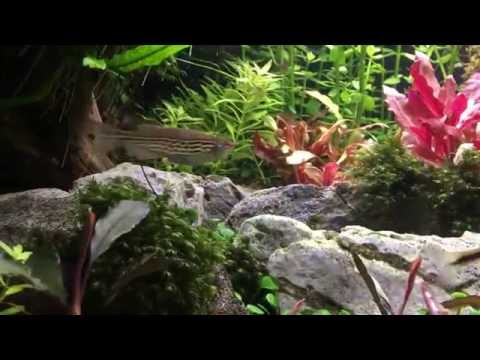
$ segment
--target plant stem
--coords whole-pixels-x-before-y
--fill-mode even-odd
[[[446,79],[448,75],[446,71],[445,66],[439,61],[438,63],[444,80]],[[435,47],[434,50],[435,55],[437,58],[437,60],[440,60],[441,58],[441,54],[439,52],[437,47]]]
[[[288,71],[289,87],[288,85],[289,93],[289,107],[295,114],[295,56],[296,52],[295,45],[289,45],[288,48],[289,60]]]
[[[357,106],[356,116],[355,118],[357,126],[359,125],[361,117],[363,113],[363,107],[366,83],[365,62],[367,45],[361,45],[361,48],[359,62],[359,71],[358,75],[360,88],[360,100]]]
[[[452,45],[448,47],[450,47],[450,51],[451,57],[448,64],[448,72],[449,74],[453,74],[455,70],[455,66],[456,64],[459,60],[459,46],[457,45]]]
[[[385,67],[385,63],[384,48],[382,45],[381,50],[382,58],[381,56],[382,66],[382,70],[380,75],[381,77],[380,82],[382,86],[383,86],[385,79],[385,74],[386,70]],[[384,120],[385,112],[385,97],[382,88],[380,89],[381,99],[381,104],[380,117],[382,121]]]

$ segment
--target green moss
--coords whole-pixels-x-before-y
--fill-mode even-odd
[[[148,201],[151,211],[145,220],[130,232],[118,239],[108,251],[94,263],[89,281],[84,307],[86,313],[181,314],[207,313],[209,303],[215,294],[215,281],[214,266],[223,262],[226,244],[212,236],[212,231],[204,227],[196,227],[192,225],[196,218],[195,211],[168,206],[168,196],[153,197],[150,193],[128,181],[117,181],[107,185],[91,184],[79,193],[80,204],[90,205],[99,218],[105,214],[109,208],[119,201],[125,199]],[[160,271],[137,279],[126,286],[111,304],[104,306],[106,300],[110,297],[113,284],[119,279],[123,272],[138,263],[147,256],[153,255],[160,258],[164,265]]]
[[[371,151],[360,154],[354,167],[350,170],[350,174],[360,187],[360,195],[356,208],[361,214],[363,225],[378,229],[386,229],[401,232],[411,232],[419,234],[437,234],[443,236],[460,236],[465,230],[480,231],[478,219],[480,215],[480,154],[476,152],[465,153],[464,162],[459,166],[447,165],[442,168],[427,166],[413,158],[402,146],[396,138],[391,138],[378,145]]]

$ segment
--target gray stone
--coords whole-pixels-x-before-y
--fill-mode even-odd
[[[310,240],[314,239],[325,240],[325,235],[320,231],[314,232],[306,225],[296,220],[286,217],[274,215],[260,215],[244,221],[239,230],[239,237],[247,240],[255,256],[260,260],[267,260],[272,253],[277,249],[286,247],[292,243],[303,240]]]
[[[436,236],[424,236],[409,234],[400,234],[389,231],[374,231],[358,226],[347,226],[338,233],[325,230],[312,230],[303,223],[293,219],[272,215],[260,215],[244,221],[239,232],[240,238],[246,238],[254,254],[280,282],[280,303],[283,308],[290,308],[298,299],[307,298],[306,305],[312,307],[332,306],[349,310],[356,314],[378,314],[379,311],[353,262],[351,252],[355,251],[361,255],[369,272],[379,283],[387,296],[394,311],[398,311],[403,300],[410,264],[417,256],[421,256],[423,260],[413,291],[405,311],[406,314],[416,314],[418,310],[425,307],[419,285],[424,280],[437,300],[441,302],[449,298],[448,292],[455,290],[478,293],[480,276],[477,262],[473,261],[460,264],[453,264],[460,256],[479,250],[479,234],[467,233],[458,238],[443,238]]]
[[[0,195],[0,240],[8,244],[23,244],[28,247],[32,246],[30,242],[33,237],[39,236],[43,239],[51,241],[56,245],[63,246],[77,234],[80,229],[80,225],[78,219],[78,207],[72,194],[58,189],[38,189],[15,193]]]
[[[341,196],[338,195],[333,187],[324,188],[312,185],[307,185],[296,184],[286,186],[257,191],[244,199],[234,206],[227,220],[230,226],[238,230],[241,224],[247,219],[251,218],[257,215],[268,214],[284,216],[309,224],[314,223],[316,229],[322,229],[337,230],[346,225],[352,223],[353,219],[352,209],[348,205],[348,196],[343,196],[349,193],[342,188],[337,189]]]
[[[480,234],[466,232],[460,237],[442,237],[431,235],[398,234],[390,231],[375,231],[359,226],[346,226],[339,235],[339,241],[341,245],[350,250],[354,250],[370,258],[382,260],[397,268],[408,270],[409,264],[418,256],[422,256],[422,264],[419,275],[449,291],[459,290],[468,288],[480,290],[480,261],[473,261],[457,264],[453,264],[458,256],[468,251],[480,250]]]
[[[285,249],[276,250],[268,260],[267,268],[272,275],[282,280],[281,292],[286,293],[286,299],[280,294],[280,301],[284,306],[291,307],[292,299],[306,298],[306,305],[317,309],[326,306],[332,306],[345,309],[359,315],[369,315],[381,314],[374,302],[370,293],[361,276],[356,270],[349,252],[342,249],[335,242],[329,241],[323,242],[308,240],[293,243]],[[379,283],[387,296],[394,311],[398,311],[403,299],[404,291],[408,273],[394,268],[380,261],[370,260],[363,260],[369,272]],[[416,314],[418,310],[425,306],[419,289],[420,279],[417,278],[414,290],[405,310],[405,314]],[[438,287],[430,286],[431,290],[439,301],[448,299],[448,294]]]

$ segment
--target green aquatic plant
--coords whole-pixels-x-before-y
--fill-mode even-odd
[[[259,162],[255,157],[252,150],[252,135],[257,131],[268,137],[273,137],[273,116],[282,111],[285,102],[281,88],[281,77],[270,72],[271,61],[260,67],[252,61],[236,61],[227,62],[225,75],[226,81],[222,83],[209,78],[201,85],[201,91],[186,88],[182,88],[182,95],[174,97],[152,111],[162,121],[165,126],[195,129],[227,137],[234,142],[235,147],[227,159],[210,164],[195,168],[194,172],[201,174],[205,173],[229,176],[235,181],[244,183],[260,176],[263,182],[267,181]]]
[[[80,203],[89,205],[100,216],[111,206],[120,200],[127,199],[147,202],[150,207],[150,212],[140,225],[114,243],[104,257],[99,258],[92,269],[85,297],[85,312],[90,313],[181,314],[206,313],[210,302],[215,294],[215,280],[214,267],[224,261],[225,242],[212,234],[212,230],[200,226],[195,227],[196,214],[193,210],[183,209],[168,204],[168,195],[155,197],[150,193],[128,181],[118,181],[107,185],[91,184],[79,194]]]
[[[26,313],[25,307],[17,304],[11,303],[9,298],[31,287],[31,285],[27,283],[18,283],[10,278],[11,273],[9,273],[8,264],[2,258],[6,253],[15,263],[24,264],[32,254],[32,252],[24,250],[22,245],[19,244],[11,247],[0,240],[0,315],[13,315]]]
[[[401,144],[398,137],[391,137],[369,149],[359,153],[348,173],[352,181],[356,183],[359,189],[358,202],[355,207],[366,226],[391,229],[392,231],[423,234],[435,234],[443,236],[459,236],[466,230],[478,232],[480,228],[477,220],[480,215],[480,183],[478,175],[480,168],[480,154],[475,151],[465,151],[462,164],[440,168],[431,167],[414,158]]]

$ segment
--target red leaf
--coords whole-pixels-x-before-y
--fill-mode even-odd
[[[418,256],[412,263],[410,269],[404,296],[403,302],[398,313],[398,315],[402,315],[404,311],[414,286],[417,274],[422,262],[422,258]]]
[[[334,182],[338,169],[338,164],[335,162],[330,162],[326,164],[325,164],[323,168],[323,180],[322,185],[327,186],[331,186]]]
[[[422,282],[421,288],[423,297],[429,313],[431,315],[448,315],[448,310],[444,309],[434,298],[432,293],[430,292],[426,283]]]
[[[301,310],[305,303],[306,299],[302,299],[298,301],[293,305],[293,306],[289,313],[289,315],[297,315]]]
[[[255,133],[253,140],[255,153],[258,157],[274,165],[278,165],[279,161],[283,156],[281,151],[266,144],[265,142],[258,133]]]
[[[476,72],[466,81],[462,92],[468,97],[477,101],[480,102],[480,72]]]

